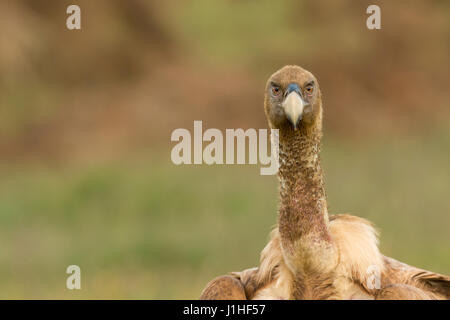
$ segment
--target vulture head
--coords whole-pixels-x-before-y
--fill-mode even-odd
[[[317,80],[310,72],[298,66],[288,65],[275,72],[268,80],[266,86],[264,107],[265,105],[265,112],[271,128],[286,130],[309,129],[312,127],[321,126],[322,112],[321,94]]]

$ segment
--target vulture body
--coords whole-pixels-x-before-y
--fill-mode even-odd
[[[309,72],[297,66],[285,66],[271,76],[267,82],[264,107],[270,128],[278,130],[280,168],[278,173],[280,197],[278,213],[278,226],[272,231],[270,241],[263,250],[259,267],[219,277],[211,281],[202,292],[201,299],[419,299],[450,299],[450,277],[419,269],[402,263],[381,254],[378,248],[378,235],[371,223],[364,219],[349,215],[328,215],[325,190],[319,156],[322,133],[322,105],[321,94],[316,78]]]

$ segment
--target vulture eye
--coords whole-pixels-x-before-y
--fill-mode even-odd
[[[313,85],[308,85],[305,89],[306,92],[310,95],[312,94],[314,87],[313,89]]]
[[[281,90],[279,87],[275,86],[273,86],[272,89],[272,93],[274,96],[278,96],[280,94]]]

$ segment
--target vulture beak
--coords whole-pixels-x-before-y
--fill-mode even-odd
[[[282,106],[287,117],[294,127],[295,130],[297,127],[302,118],[304,109],[307,105],[302,98],[301,92],[299,87],[296,83],[292,83],[288,85],[288,86],[285,92],[284,99]]]

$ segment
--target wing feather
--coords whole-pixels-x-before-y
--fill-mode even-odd
[[[397,283],[415,286],[432,295],[439,299],[450,299],[450,277],[440,274],[414,267],[398,261],[389,257],[384,256],[385,271],[384,276],[386,282],[391,283]]]
[[[224,276],[220,276],[214,279],[207,284],[201,295],[199,299],[202,300],[247,300],[244,286],[238,277],[230,275],[226,275]]]

